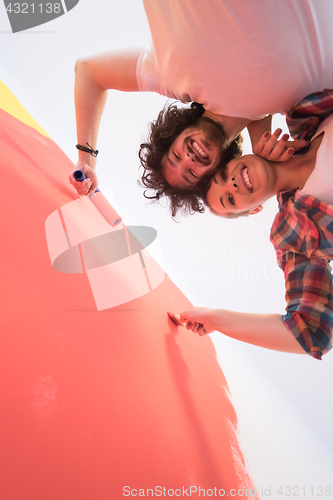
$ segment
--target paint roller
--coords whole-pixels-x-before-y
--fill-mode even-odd
[[[88,195],[91,200],[108,222],[113,226],[115,226],[121,222],[122,220],[118,213],[114,209],[100,191],[97,188],[94,193]],[[180,326],[186,326],[186,322],[180,322],[180,316],[171,312],[167,312],[168,316],[175,325]],[[86,178],[85,173],[80,170],[76,170],[73,174],[74,179],[79,182],[81,182]],[[204,330],[202,334],[206,333]]]
[[[90,199],[108,222],[113,226],[115,226],[122,222],[122,219],[116,211],[110,204],[101,192],[100,192],[98,188],[92,194],[88,195]],[[73,177],[76,181],[81,182],[87,178],[82,170],[77,170],[73,173]]]

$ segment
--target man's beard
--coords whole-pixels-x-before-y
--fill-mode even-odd
[[[204,132],[208,142],[213,144],[222,149],[230,142],[227,136],[221,123],[212,119],[208,117],[202,116],[195,124],[194,126]]]

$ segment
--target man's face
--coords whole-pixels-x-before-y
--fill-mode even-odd
[[[187,128],[174,140],[167,154],[163,158],[162,163],[163,173],[166,181],[172,186],[184,189],[193,187],[203,175],[209,170],[218,165],[224,145],[225,135],[219,124],[209,118],[202,117],[195,125]]]

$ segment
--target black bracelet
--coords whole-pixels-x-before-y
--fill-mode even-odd
[[[88,148],[79,144],[76,145],[76,147],[77,149],[88,153],[92,155],[90,156],[96,157],[98,157],[97,156],[99,152],[100,151],[96,150],[93,148],[86,142]]]

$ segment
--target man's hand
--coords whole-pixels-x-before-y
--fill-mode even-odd
[[[215,310],[201,307],[195,307],[180,314],[180,322],[186,322],[186,328],[201,336],[211,332],[215,331],[215,328],[212,319],[213,314],[214,316],[214,311]]]
[[[308,144],[304,139],[299,139],[292,141],[289,140],[289,135],[285,134],[279,139],[282,129],[279,128],[272,134],[268,131],[263,134],[258,143],[254,146],[253,150],[254,154],[262,157],[270,161],[276,161],[280,162],[287,161],[293,155],[295,151],[304,147]]]
[[[95,169],[89,166],[85,163],[79,160],[70,174],[69,179],[70,183],[74,186],[77,191],[79,195],[89,195],[95,192],[98,185],[97,175],[96,174]],[[73,174],[77,170],[81,170],[87,178],[81,182],[74,179]]]

